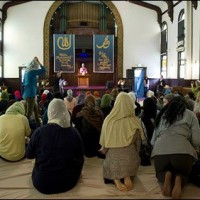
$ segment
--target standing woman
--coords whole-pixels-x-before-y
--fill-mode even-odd
[[[148,96],[147,95],[147,91],[149,90],[149,80],[147,74],[144,78],[144,97]]]
[[[83,152],[83,146],[81,138],[78,132],[75,128],[71,127],[70,120],[70,115],[62,99],[53,99],[50,103],[48,107],[48,124],[45,125],[39,128],[34,132],[28,145],[26,153],[26,157],[30,159],[35,159],[35,165],[32,174],[32,181],[35,188],[42,193],[48,194],[59,193],[67,191],[73,188],[77,183],[79,179],[83,165],[84,161]]]
[[[132,179],[136,174],[138,170],[140,163],[139,151],[141,142],[141,139],[144,139],[144,135],[139,118],[135,116],[135,111],[131,97],[125,92],[120,92],[117,97],[115,101],[114,106],[111,111],[109,115],[105,119],[102,128],[100,140],[101,147],[102,145],[101,151],[106,153],[106,157],[104,161],[103,168],[103,175],[105,180],[112,180],[120,191],[130,191],[133,187],[133,183]],[[123,179],[123,182],[120,181]]]
[[[26,68],[24,76],[23,87],[24,85],[23,98],[26,102],[26,115],[29,121],[33,112],[34,111],[36,123],[37,123],[37,126],[41,126],[41,123],[39,119],[38,112],[38,107],[36,102],[37,84],[37,76],[45,73],[46,69],[40,62],[37,57],[34,57],[34,58],[29,64]]]
[[[166,83],[164,77],[163,79],[163,75],[161,75],[158,81],[157,86],[157,92],[161,95],[163,95],[165,92],[165,87]]]
[[[185,98],[181,96],[176,96],[166,105],[163,108],[158,115],[155,122],[155,130],[151,142],[153,146],[152,157],[154,157],[154,162],[157,180],[163,183],[163,194],[166,196],[172,196],[173,199],[180,199],[182,192],[182,187],[188,182],[192,168],[193,163],[197,158],[197,154],[195,150],[200,144],[200,129],[199,124],[197,118],[193,112],[188,109]]]

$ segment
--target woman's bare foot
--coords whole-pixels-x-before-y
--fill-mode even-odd
[[[126,185],[125,185],[118,179],[114,179],[114,182],[117,187],[120,191],[127,191],[127,189]]]
[[[165,175],[165,179],[163,189],[163,195],[166,196],[171,196],[171,192],[172,188],[171,187],[171,183],[172,173],[169,171],[167,171]]]
[[[177,175],[175,178],[175,182],[172,192],[172,199],[180,199],[182,192],[182,182],[181,177]]]
[[[124,177],[124,183],[127,188],[128,191],[132,189],[133,189],[133,183],[130,177],[126,177],[125,179]]]

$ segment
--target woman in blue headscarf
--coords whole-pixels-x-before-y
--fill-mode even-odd
[[[41,124],[38,115],[37,106],[35,96],[36,98],[37,88],[37,76],[45,73],[46,69],[40,62],[37,57],[33,57],[35,58],[30,62],[26,68],[26,71],[25,71],[23,84],[24,88],[23,95],[23,99],[26,100],[26,115],[29,120],[33,112],[34,111],[36,123],[37,123],[37,126],[41,126]]]

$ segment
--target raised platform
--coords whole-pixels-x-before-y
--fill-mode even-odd
[[[66,90],[70,89],[75,90],[104,90],[108,89],[104,86],[65,86],[64,89]]]
[[[64,89],[66,92],[68,89],[72,89],[74,94],[75,94],[79,91],[82,90],[87,91],[91,91],[93,93],[94,91],[98,91],[101,97],[104,93],[105,95],[106,90],[109,90],[105,87],[107,86],[65,86]],[[112,89],[113,88],[108,89],[111,91]]]

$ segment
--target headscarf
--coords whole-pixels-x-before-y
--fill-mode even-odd
[[[162,98],[165,99],[169,102],[174,98],[174,95],[172,94],[167,94]]]
[[[25,115],[25,108],[23,103],[21,102],[16,102],[14,103],[7,109],[5,114],[12,114],[17,115],[18,114]]]
[[[108,148],[112,148],[125,147],[130,145],[133,139],[133,137],[137,130],[139,130],[141,135],[141,139],[144,139],[144,134],[141,126],[141,122],[138,117],[135,116],[135,110],[133,106],[133,102],[131,98],[128,94],[124,92],[120,92],[117,96],[116,100],[115,101],[114,106],[110,113],[105,119],[102,128],[100,139],[100,144],[104,147]]]
[[[150,90],[147,92],[147,97],[151,97],[154,96],[154,92]]]
[[[133,101],[134,109],[138,107],[135,105],[136,99],[135,93],[132,91],[127,94],[131,97],[131,98]]]
[[[200,91],[198,91],[196,97],[196,102],[200,102]]]
[[[114,88],[115,89],[112,89],[111,93],[110,93],[113,100],[114,98],[114,101],[119,93],[118,89]]]
[[[101,110],[95,107],[95,99],[93,95],[90,95],[86,96],[84,103],[84,107],[82,109],[78,114],[77,112],[77,117],[81,117],[82,116],[94,127],[100,132],[101,132],[101,129],[103,121],[103,114]]]
[[[73,91],[70,89],[67,90],[67,96],[66,98],[70,103],[73,99]]]
[[[21,95],[20,91],[19,90],[15,90],[14,95],[15,95],[15,99],[18,100],[20,100],[22,98]]]
[[[70,115],[65,105],[63,100],[55,98],[49,103],[48,110],[48,123],[55,123],[62,127],[63,128],[67,128],[71,126],[70,121]]]
[[[49,90],[45,90],[44,89],[43,94],[46,94],[46,96],[49,92]]]
[[[47,95],[48,94],[43,93],[41,96],[41,101],[44,101],[42,102],[46,101]]]
[[[28,62],[27,68],[26,66],[25,72],[28,72],[34,70],[38,70],[39,69],[39,65],[35,60],[34,58],[29,64]]]
[[[102,97],[100,105],[100,108],[105,108],[111,106],[111,100],[112,102],[111,95],[109,94],[104,94]]]
[[[87,96],[92,94],[91,91],[86,91],[85,95],[86,93],[86,97]]]
[[[1,94],[1,100],[9,100],[9,96],[7,92],[3,91]]]
[[[80,105],[80,104],[84,104],[85,96],[85,94],[80,94],[77,99],[77,104]]]
[[[100,95],[98,91],[94,91],[93,95],[94,95],[95,98],[100,98]]]

